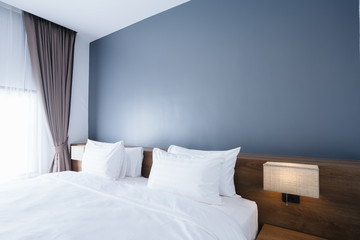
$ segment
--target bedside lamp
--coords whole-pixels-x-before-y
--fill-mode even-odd
[[[264,190],[273,191],[282,193],[282,199],[288,206],[288,202],[300,203],[300,196],[304,196],[316,198],[319,198],[319,169],[317,165],[299,164],[292,163],[274,162],[267,162],[263,165],[264,181]]]

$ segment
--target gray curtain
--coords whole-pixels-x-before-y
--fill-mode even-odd
[[[42,103],[55,152],[50,168],[50,172],[54,172],[70,170],[70,159],[67,140],[70,111],[71,94],[73,63],[74,47],[76,32],[53,23],[28,13],[24,12],[24,21],[26,29],[32,67],[38,93],[41,97]]]

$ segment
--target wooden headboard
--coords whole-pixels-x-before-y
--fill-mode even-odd
[[[360,161],[356,161],[325,159],[314,158],[277,156],[250,154],[245,154],[239,153],[237,160],[234,179],[236,190],[238,194],[245,198],[255,201],[258,205],[259,219],[259,229],[265,223],[310,234],[330,239],[339,239],[343,240],[348,239],[360,239]],[[263,190],[263,164],[268,161],[289,162],[314,164],[319,166],[320,178],[320,199],[305,197],[300,197],[300,204],[295,204],[291,203],[287,206],[281,200],[281,193],[272,192]],[[144,148],[144,159],[142,169],[142,175],[148,178],[152,164],[152,148]]]
[[[257,203],[259,215],[259,229],[265,223],[310,234],[330,239],[339,239],[343,240],[350,239],[359,239],[360,233],[360,161],[356,161],[325,159],[314,158],[277,156],[250,154],[245,154],[239,153],[236,164],[234,180],[237,193],[243,197],[254,201]],[[268,161],[289,162],[315,164],[319,166],[320,178],[320,199],[305,197],[301,197],[300,204],[295,204],[289,203],[288,207],[281,200],[281,193],[272,192],[263,190],[263,164]],[[152,164],[152,148],[144,148],[144,159],[142,167],[142,175],[148,178]],[[81,161],[72,161],[73,170],[77,171],[81,170]],[[77,144],[75,146],[83,145],[85,144]]]

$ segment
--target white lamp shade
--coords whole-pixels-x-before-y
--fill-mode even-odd
[[[319,169],[317,165],[299,164],[292,163],[272,162],[267,162],[263,165],[264,179],[264,190],[272,191],[303,196],[306,196],[315,198],[319,198]]]

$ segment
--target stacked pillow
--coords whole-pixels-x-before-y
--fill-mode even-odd
[[[123,141],[121,141],[114,143],[107,143],[95,141],[89,139],[85,147],[85,150],[82,161],[82,171],[88,173],[106,178],[115,180],[118,179],[126,177],[124,176],[135,177],[140,177],[143,157],[143,147],[125,148]]]
[[[234,172],[237,156],[241,147],[225,151],[205,151],[188,149],[172,145],[166,152],[156,148],[153,151],[153,163],[148,182],[148,187],[151,188],[180,194],[198,201],[210,204],[221,204],[221,200],[220,195],[231,197],[235,195],[234,176]]]
[[[222,204],[219,194],[220,172],[222,163],[222,159],[218,158],[212,158],[196,157],[174,154],[163,151],[157,148],[153,149],[153,163],[148,182],[148,188],[170,192],[191,198],[197,201],[212,204]]]
[[[175,193],[192,199],[198,201],[210,204],[222,204],[220,195],[231,197],[235,195],[234,176],[234,170],[240,147],[226,151],[205,151],[189,149],[173,145],[171,145],[167,152],[154,147],[153,152],[153,163],[148,182],[148,188]],[[82,161],[82,171],[91,174],[114,180],[126,177],[140,177],[143,157],[143,147],[125,148],[123,141],[112,143],[106,143],[89,140],[88,139]]]
[[[217,158],[222,159],[223,162],[220,175],[220,186],[219,191],[221,195],[230,197],[235,195],[234,176],[235,171],[234,170],[236,162],[237,156],[239,153],[241,148],[240,147],[225,151],[206,151],[189,149],[173,145],[168,148],[168,152],[176,154],[181,154],[191,156],[207,158]]]

